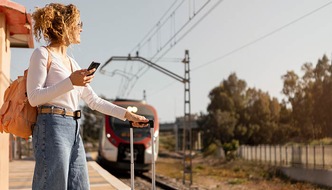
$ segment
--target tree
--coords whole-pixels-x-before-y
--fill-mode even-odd
[[[219,86],[216,87],[210,92],[209,97],[211,101],[207,108],[209,115],[210,121],[206,124],[215,128],[215,139],[223,143],[228,142],[234,138],[237,123],[239,118],[239,114],[238,114],[243,107],[243,103],[246,85],[245,81],[238,79],[235,73],[232,73],[227,80],[222,81]]]
[[[299,77],[292,71],[287,72],[282,78],[284,83],[283,92],[287,97],[292,109],[292,123],[298,132],[298,136],[302,137],[302,141],[306,141],[325,137],[330,134],[332,125],[331,113],[332,100],[330,100],[332,93],[331,66],[327,57],[325,55],[320,59],[319,59],[315,67],[310,63],[305,63],[301,68],[304,73],[302,77]]]
[[[277,121],[274,119],[279,117],[279,113],[274,113],[273,117],[272,115],[273,112],[279,111],[279,105],[277,108],[276,105],[272,106],[272,102],[268,94],[254,88],[247,90],[247,99],[250,100],[246,110],[251,116],[249,122],[249,126],[251,130],[254,130],[252,136],[248,139],[248,143],[254,145],[262,143],[272,143],[272,138],[277,127]]]
[[[297,130],[289,130],[292,128],[290,116],[292,112],[284,105],[280,104],[277,98],[271,98],[269,94],[258,89],[254,88],[247,88],[245,81],[238,78],[234,72],[227,79],[222,81],[219,86],[213,88],[209,94],[209,97],[211,101],[207,108],[208,114],[204,116],[202,115],[198,124],[203,131],[205,145],[207,146],[211,143],[216,142],[222,146],[228,147],[228,144],[235,140],[241,144],[255,145],[268,143],[278,144],[276,143],[284,142],[290,131],[293,131],[289,134],[293,135]],[[298,92],[296,84],[297,80],[288,80],[288,88],[284,89],[295,98]],[[290,75],[285,77],[285,79],[299,78],[294,73],[290,73]]]

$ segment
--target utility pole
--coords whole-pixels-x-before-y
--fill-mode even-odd
[[[185,184],[188,179],[191,186],[192,184],[192,139],[191,118],[191,112],[190,91],[190,77],[189,56],[189,52],[187,49],[185,52],[185,57],[182,62],[184,63],[185,70],[184,77],[185,75],[184,90],[184,116],[183,137],[183,166],[184,170],[183,175],[183,184]]]

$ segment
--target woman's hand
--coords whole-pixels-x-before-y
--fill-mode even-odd
[[[143,116],[138,115],[128,111],[126,111],[125,116],[126,119],[132,122],[133,127],[147,127],[148,125],[149,120],[147,119]]]
[[[88,69],[80,69],[82,70],[77,70],[72,73],[69,77],[73,85],[78,86],[86,86],[91,82],[94,77],[94,75],[88,76],[86,76],[94,72],[97,69],[86,70]]]

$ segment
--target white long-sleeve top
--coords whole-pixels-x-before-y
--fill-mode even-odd
[[[47,48],[41,47],[34,50],[30,59],[27,81],[27,93],[29,102],[32,106],[49,105],[53,105],[65,108],[68,110],[74,111],[78,109],[80,99],[83,99],[84,101],[91,109],[96,110],[104,114],[113,116],[118,118],[124,120],[126,110],[99,97],[93,90],[89,84],[85,87],[73,85],[69,77],[71,73],[64,65],[61,58],[58,54],[51,52],[52,61],[48,73],[47,72],[47,67],[48,53]],[[69,57],[72,65],[73,71],[81,69],[77,62],[73,58]]]

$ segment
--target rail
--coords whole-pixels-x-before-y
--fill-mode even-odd
[[[175,190],[179,190],[181,188],[176,187],[176,185],[170,183],[157,178],[156,180],[155,178],[155,183],[157,188],[158,186],[158,189]],[[149,183],[151,183],[151,175],[143,173],[140,174],[136,176],[143,180]]]

